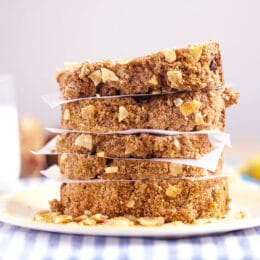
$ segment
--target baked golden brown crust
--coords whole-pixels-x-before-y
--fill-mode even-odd
[[[219,161],[218,167],[215,172],[210,171],[206,169],[181,164],[144,160],[129,160],[119,159],[93,158],[80,154],[63,154],[59,156],[59,163],[61,172],[67,179],[81,180],[96,179],[94,178],[115,180],[150,179],[158,179],[178,177],[198,177],[212,175],[217,175],[221,174],[222,166],[222,157]]]
[[[173,94],[148,97],[127,97],[91,100],[84,100],[62,104],[62,128],[82,131],[105,132],[140,128],[185,131],[193,131],[207,129],[216,129],[223,130],[225,125],[225,111],[226,107],[236,103],[238,98],[238,93],[229,88],[219,89],[205,91],[181,92]]]
[[[105,96],[131,94],[162,93],[170,92],[176,90],[199,90],[204,88],[222,86],[224,82],[222,70],[222,62],[218,43],[210,41],[203,44],[175,50],[166,49],[154,54],[129,60],[119,61],[117,62],[109,60],[101,62],[87,62],[79,64],[68,64],[67,69],[58,72],[57,77],[57,81],[59,84],[63,99],[72,99],[99,95]]]
[[[82,215],[86,210],[93,214],[99,213],[111,217],[130,215],[136,217],[164,217],[166,222],[173,221],[182,221],[188,223],[192,223],[195,219],[213,217],[220,218],[224,217],[228,210],[229,197],[228,192],[228,182],[227,177],[220,177],[211,179],[195,180],[184,179],[178,180],[154,180],[119,182],[73,183],[62,184],[61,189],[61,198],[59,203],[56,199],[50,203],[53,211],[61,211],[65,214],[70,215],[74,217]]]
[[[121,158],[179,158],[198,159],[207,153],[213,150],[213,147],[207,135],[203,134],[166,136],[166,135],[143,134],[118,135],[120,134],[104,135],[94,135],[79,133],[70,133],[68,134],[59,135],[57,139],[56,148],[57,152],[66,153],[75,153],[95,155],[102,157]]]

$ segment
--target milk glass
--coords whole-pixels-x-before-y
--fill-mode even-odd
[[[14,91],[14,87],[13,80],[11,76],[0,75],[0,192],[6,191],[10,189],[15,181],[19,178],[20,170],[20,151],[19,140],[18,119]]]

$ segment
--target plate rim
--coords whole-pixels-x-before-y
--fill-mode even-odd
[[[216,223],[199,224],[199,225],[182,224],[184,228],[176,227],[170,225],[166,225],[155,227],[141,227],[141,226],[122,228],[113,226],[109,227],[99,226],[91,227],[83,226],[77,227],[64,224],[57,224],[36,222],[28,219],[21,219],[17,222],[19,218],[11,215],[6,212],[6,207],[9,199],[17,195],[22,192],[32,192],[35,190],[44,189],[51,187],[57,186],[57,183],[44,183],[38,187],[32,186],[5,194],[0,196],[0,221],[12,225],[23,228],[47,232],[68,234],[75,235],[105,236],[118,237],[152,237],[179,238],[201,236],[224,233],[241,230],[258,226],[260,226],[260,217],[242,219]],[[257,189],[260,193],[260,186],[254,183],[241,180],[237,180],[235,185],[239,185],[239,187]],[[206,227],[202,230],[201,225]]]

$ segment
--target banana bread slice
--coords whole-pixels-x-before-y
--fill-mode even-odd
[[[186,223],[192,223],[195,219],[212,217],[221,218],[225,216],[229,207],[228,182],[227,177],[215,177],[217,178],[199,179],[187,179],[128,181],[123,181],[79,183],[62,183],[60,193],[60,201],[54,200],[50,202],[52,211],[60,211],[66,214],[74,217],[82,215],[86,210],[93,214],[99,213],[106,215],[111,218],[113,217],[130,215],[136,217],[164,217],[165,222],[176,221],[182,221]]]
[[[204,88],[215,87],[224,85],[221,56],[218,43],[211,41],[201,44],[180,49],[165,49],[157,53],[129,60],[117,61],[106,60],[99,62],[87,62],[76,64],[67,64],[67,69],[59,71],[56,78],[60,88],[63,99],[72,99],[99,95],[103,96],[135,94],[160,93],[165,93],[177,90],[199,90]]]
[[[101,179],[118,180],[147,179],[145,178],[151,179],[181,177],[197,177],[221,174],[222,166],[222,158],[220,158],[217,169],[213,172],[203,168],[180,164],[167,162],[143,160],[129,160],[119,159],[93,158],[80,154],[63,154],[59,156],[59,164],[61,173],[68,179],[81,180],[95,179],[97,178]]]
[[[63,134],[58,136],[56,144],[56,151],[62,153],[75,153],[95,155],[101,157],[124,158],[179,158],[198,159],[209,152],[213,150],[213,146],[210,141],[207,134],[171,135],[173,136],[148,134],[144,133],[138,134],[132,134],[126,135],[122,134],[100,135],[80,133],[70,133],[68,134]]]
[[[62,128],[83,131],[90,131],[99,133],[106,132],[140,128],[183,131],[192,131],[208,129],[216,129],[223,130],[225,125],[225,109],[231,105],[237,103],[239,94],[230,88],[221,88],[213,90],[188,92],[181,92],[173,94],[148,97],[126,97],[91,100],[84,100],[62,104]]]

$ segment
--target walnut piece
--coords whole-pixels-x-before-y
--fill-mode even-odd
[[[49,210],[43,210],[45,211],[41,211],[37,212],[34,218],[35,221],[40,222],[45,222],[52,223],[54,222],[54,218],[62,214],[60,213],[62,212],[57,211],[53,212],[47,211]]]
[[[152,94],[161,94],[162,93],[161,90],[154,90],[153,89]]]
[[[92,135],[88,134],[81,134],[81,135],[77,137],[74,143],[75,145],[86,148],[87,149],[90,151],[91,151],[93,146],[92,141]]]
[[[91,226],[96,224],[96,220],[88,217],[86,217],[82,220],[82,224],[85,225]]]
[[[115,217],[110,219],[105,223],[111,225],[121,226],[125,227],[134,226],[134,222],[131,220],[125,217],[119,216],[121,217]]]
[[[177,174],[180,174],[182,170],[182,165],[180,164],[171,163],[170,165],[169,163],[169,170],[171,175],[175,177],[179,175]]]
[[[114,72],[110,70],[105,68],[101,68],[101,74],[102,82],[104,83],[114,81],[118,81],[119,79],[115,74]]]
[[[159,226],[164,224],[165,220],[163,217],[142,217],[138,219],[139,224],[143,225],[144,226]]]
[[[148,84],[154,85],[158,85],[158,80],[156,76],[154,75],[153,75],[148,82]]]
[[[87,216],[85,215],[81,215],[73,218],[73,222],[78,222],[76,223],[81,222],[83,221],[83,220],[87,218]]]
[[[119,108],[118,121],[120,122],[127,118],[129,114],[129,113],[125,107],[124,106],[120,106]]]
[[[88,75],[88,79],[89,77],[93,82],[96,87],[100,82],[101,84],[102,79],[101,72],[100,70],[97,70]]]
[[[209,171],[208,170],[204,168],[203,170],[202,168],[202,176],[208,176],[209,175]]]
[[[83,107],[81,110],[81,112],[82,118],[86,119],[90,119],[94,117],[95,109],[96,108],[92,105],[90,105]]]
[[[126,205],[126,207],[131,208],[133,208],[135,204],[135,201],[133,200],[129,200]]]
[[[99,214],[95,214],[90,217],[92,219],[96,221],[96,223],[102,223],[109,218],[107,217],[109,216],[104,215],[97,213]]]
[[[175,147],[179,150],[181,147],[181,145],[178,139],[176,138],[175,137],[173,143]]]
[[[63,115],[63,119],[66,120],[70,120],[70,113],[69,109],[65,109]]]
[[[82,79],[89,75],[90,71],[88,67],[88,64],[86,63],[84,64],[82,65],[84,66],[82,66],[80,71],[79,78]]]
[[[176,55],[175,51],[167,48],[161,51],[162,52],[164,56],[166,61],[170,63],[174,62],[176,59]]]
[[[201,125],[205,124],[205,122],[201,113],[199,112],[195,114],[195,120],[196,124]]]
[[[99,151],[101,152],[97,152],[96,155],[98,157],[104,158],[105,156],[105,155],[104,151]]]
[[[194,101],[187,102],[181,105],[180,108],[181,113],[185,116],[187,116],[193,113],[196,113],[200,108],[202,104],[202,103],[196,100],[192,100]]]
[[[171,70],[167,72],[167,77],[170,83],[170,86],[173,88],[178,87],[181,83],[182,85],[182,75],[180,71],[176,70]]]
[[[106,167],[105,169],[105,173],[109,174],[110,173],[117,173],[118,171],[118,167],[116,166],[112,166],[110,167]]]
[[[180,106],[183,104],[183,100],[181,98],[177,98],[173,101],[175,105],[175,106],[179,107]]]
[[[169,185],[167,189],[165,194],[169,197],[172,198],[174,198],[182,192],[182,188],[181,190],[179,187],[171,185]]]
[[[200,58],[202,53],[203,47],[203,45],[198,45],[198,46],[190,48],[190,53],[196,62],[199,61]]]
[[[68,215],[59,215],[55,217],[54,218],[54,223],[56,224],[60,224],[72,222],[72,216]]]

